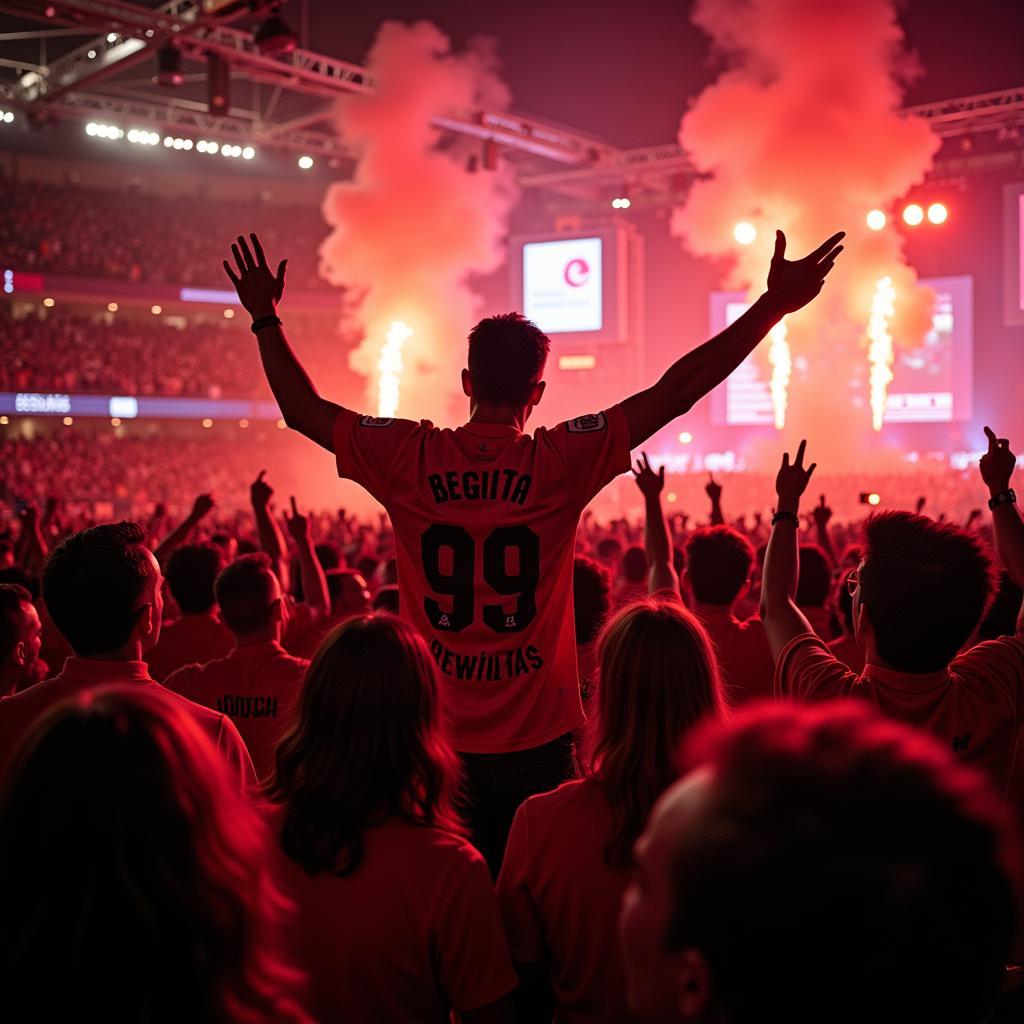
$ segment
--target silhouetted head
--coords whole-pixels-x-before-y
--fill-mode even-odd
[[[468,369],[462,371],[463,390],[473,405],[512,410],[530,410],[540,402],[544,389],[542,378],[550,344],[548,337],[533,323],[516,311],[483,319],[470,332],[468,350]]]
[[[184,614],[202,614],[211,611],[215,604],[214,583],[226,560],[223,547],[212,543],[186,544],[174,550],[167,563],[166,576],[168,588],[178,606]]]
[[[686,546],[686,582],[695,600],[700,604],[716,607],[731,607],[743,594],[749,582],[754,553],[749,541],[733,527],[718,525],[697,529],[688,540]]]

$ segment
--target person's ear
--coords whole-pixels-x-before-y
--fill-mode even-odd
[[[540,381],[535,384],[531,390],[529,401],[529,406],[537,406],[540,402],[543,396],[546,386],[546,381]]]
[[[155,610],[152,602],[147,602],[139,608],[137,613],[136,624],[134,632],[134,637],[140,639],[152,636],[157,624],[155,620]]]
[[[19,666],[25,666],[27,662],[27,649],[24,641],[18,641],[15,646],[11,655],[13,662]]]
[[[712,983],[710,967],[703,953],[699,950],[687,947],[675,956],[676,1001],[680,1019],[684,1021],[705,1020],[711,1003]]]
[[[855,636],[863,636],[868,634],[871,629],[871,625],[870,618],[867,606],[861,601],[857,603],[855,623]]]
[[[471,377],[468,369],[463,369],[461,372],[461,381],[463,393],[467,397],[472,398],[472,386]]]

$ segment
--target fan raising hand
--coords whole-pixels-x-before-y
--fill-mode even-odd
[[[287,259],[281,260],[275,275],[269,268],[262,246],[256,234],[252,232],[251,237],[255,256],[243,236],[237,236],[237,244],[232,244],[231,248],[238,270],[236,275],[228,260],[223,260],[223,266],[235,289],[243,306],[254,319],[275,314],[277,304],[281,299],[284,288]]]
[[[844,247],[837,244],[845,235],[845,231],[836,233],[805,257],[794,261],[785,260],[786,240],[784,233],[780,230],[776,232],[776,242],[767,282],[767,293],[781,313],[792,313],[808,303],[821,291],[824,281]]]

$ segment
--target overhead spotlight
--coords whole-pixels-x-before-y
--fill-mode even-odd
[[[223,312],[224,319],[233,319],[235,314],[233,309],[229,308],[225,308]]]
[[[155,304],[151,306],[151,313],[154,315],[160,315],[162,312],[162,308],[159,304]]]
[[[211,154],[216,154],[220,147],[218,143],[214,141],[215,142],[208,142],[207,144],[206,151]]]
[[[43,298],[43,306],[47,308],[53,308],[55,304],[55,300],[51,297]]]
[[[85,131],[88,136],[95,137],[98,133],[98,124],[91,122],[85,126]]]
[[[112,313],[116,313],[118,311],[119,307],[117,302],[110,302],[107,306],[107,310]]]
[[[933,224],[938,225],[944,223],[947,219],[948,215],[948,211],[945,205],[936,201],[928,206],[927,213],[927,218]]]
[[[257,30],[254,35],[254,41],[258,50],[265,54],[272,55],[284,55],[293,52],[298,44],[298,38],[294,30],[280,17],[275,6],[274,11]]]
[[[614,209],[629,209],[632,203],[628,197],[617,197],[612,199],[611,204]]]
[[[681,444],[689,444],[693,442],[693,437],[691,433],[687,431],[683,431],[678,435],[678,439]]]
[[[182,69],[182,55],[180,50],[175,46],[168,44],[160,48],[157,52],[157,70],[156,81],[158,85],[166,87],[176,87],[184,84],[184,77]]]
[[[178,140],[176,140],[170,136],[165,136],[163,142],[164,146],[167,148],[173,147]]]
[[[118,417],[112,417],[110,421],[111,426],[118,427],[122,425],[122,420]]]
[[[736,241],[741,244],[746,245],[752,244],[756,240],[757,234],[756,228],[748,222],[740,222],[735,225],[733,234]]]
[[[204,418],[202,421],[202,426],[207,429],[212,428],[213,424],[213,420],[210,418]]]
[[[242,158],[246,160],[250,160],[254,158],[255,154],[255,149],[251,146],[247,146],[242,149]]]
[[[62,421],[64,425],[69,427],[73,425],[74,421],[71,416],[65,416]]]
[[[913,202],[905,207],[902,214],[904,222],[910,226],[916,226],[922,223],[924,216],[924,212],[921,206]]]
[[[302,170],[307,170],[313,167],[314,163],[313,158],[307,155],[299,156],[298,165]]]
[[[868,227],[873,230],[878,231],[885,227],[887,220],[886,214],[881,209],[872,209],[866,216],[866,222]]]
[[[87,53],[87,57],[91,60],[96,58],[98,52],[94,49],[90,49]]]
[[[119,37],[117,33],[113,32],[107,33],[106,40],[108,44],[116,43]]]
[[[204,153],[208,150],[208,144],[206,140],[199,140],[196,145],[197,152]]]
[[[230,66],[227,61],[218,55],[211,53],[207,58],[207,97],[208,109],[211,114],[225,115],[229,114],[231,81],[230,76]]]

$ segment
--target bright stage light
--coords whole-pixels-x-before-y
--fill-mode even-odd
[[[666,494],[667,503],[674,504],[677,500],[677,496],[676,492],[671,491]]]
[[[924,218],[924,211],[920,205],[915,203],[909,205],[904,208],[902,216],[904,221],[907,225],[914,226],[921,224]]]
[[[740,222],[735,225],[733,234],[736,241],[740,244],[747,245],[751,244],[756,240],[757,234],[756,228],[748,222]]]
[[[866,497],[866,503],[872,506],[879,506],[881,498],[879,494],[875,492],[871,492]]]
[[[206,151],[211,154],[216,154],[220,148],[218,143],[214,141],[215,142],[208,142],[207,145]]]
[[[71,416],[65,416],[62,421],[64,425],[69,427],[73,425],[74,421]]]
[[[43,306],[47,308],[53,308],[55,304],[55,300],[51,297],[43,298]]]
[[[202,421],[202,426],[207,429],[212,428],[213,424],[213,420],[209,418],[204,418]]]
[[[242,429],[247,429],[250,425],[249,420],[244,418],[239,420],[238,426]]]
[[[683,431],[678,435],[678,439],[681,444],[689,444],[692,442],[693,438],[692,434],[687,431]]]
[[[230,308],[226,308],[223,312],[224,319],[232,319],[235,314],[234,310]]]
[[[115,32],[111,32],[107,34],[106,39],[107,43],[113,44],[118,40],[118,36]]]
[[[878,231],[885,227],[887,220],[886,214],[881,209],[872,209],[866,216],[866,222],[868,227],[873,230]]]
[[[120,418],[116,417],[112,417],[110,421],[112,427],[117,427],[121,426],[122,422]]]
[[[620,209],[629,209],[632,203],[628,197],[617,197],[612,199],[611,204],[613,208]]]
[[[281,430],[287,429],[287,425],[284,419],[279,419],[276,424],[277,428]]]
[[[306,170],[311,169],[314,164],[313,158],[307,155],[304,155],[299,157],[297,162],[300,169]]]
[[[788,402],[788,390],[792,369],[792,359],[790,346],[788,340],[788,328],[783,318],[769,332],[770,343],[768,357],[772,370],[770,389],[775,427],[779,430],[784,429]]]
[[[948,210],[944,204],[937,202],[929,205],[927,212],[927,218],[933,224],[938,225],[943,223],[947,220],[948,214]]]
[[[96,49],[90,49],[87,53],[88,60],[95,59],[97,55]]]
[[[0,418],[0,424],[5,426],[9,424],[9,417],[3,414]]]
[[[118,311],[119,307],[117,302],[110,302],[107,306],[107,310],[112,313],[116,313]]]
[[[160,315],[162,312],[162,306],[155,304],[151,306],[151,313],[154,315]]]
[[[415,333],[404,321],[393,321],[386,332],[386,342],[382,350],[378,365],[378,416],[387,418],[394,417],[398,410],[401,376],[403,372],[402,349],[406,340]]]
[[[242,159],[249,160],[253,159],[255,155],[255,148],[251,146],[247,146],[242,149]]]
[[[198,152],[203,153],[207,152],[208,144],[206,140],[199,140],[196,146]]]
[[[170,136],[165,136],[163,142],[164,146],[169,148],[175,144],[177,140],[174,139]]]

